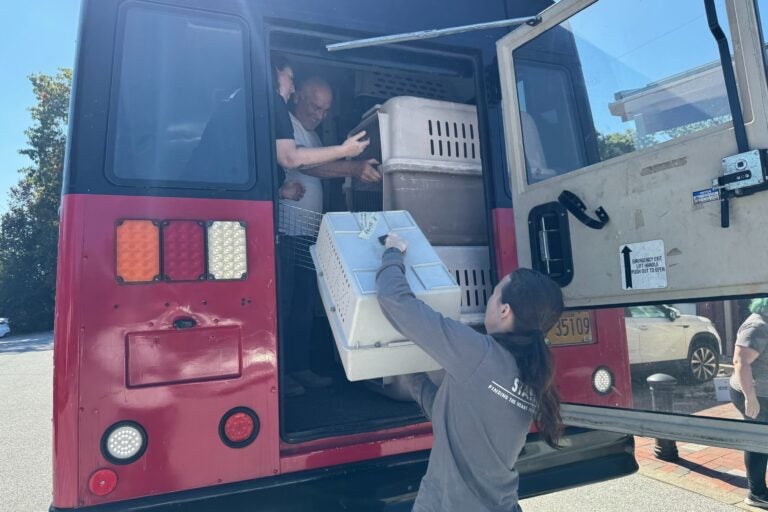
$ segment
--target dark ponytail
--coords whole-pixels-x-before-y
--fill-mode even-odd
[[[494,334],[494,338],[515,357],[520,373],[521,380],[531,388],[538,400],[538,407],[534,416],[535,425],[549,446],[557,447],[562,428],[559,395],[555,386],[554,361],[549,347],[545,341],[545,333],[553,327],[559,318],[563,308],[562,294],[559,286],[545,275],[531,269],[519,269],[510,274],[510,278],[501,291],[501,303],[510,305],[515,318],[515,328],[513,333]]]

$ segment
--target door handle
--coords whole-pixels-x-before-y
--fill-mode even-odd
[[[647,326],[639,326],[638,329],[644,331],[646,331],[650,328]]]
[[[183,317],[173,320],[173,327],[176,329],[188,329],[192,328],[196,326],[196,320],[192,318],[188,317]]]
[[[600,230],[610,221],[609,216],[602,206],[598,207],[595,211],[597,219],[593,219],[586,213],[587,207],[577,195],[565,189],[558,197],[558,202],[570,212],[577,219],[589,228]]]

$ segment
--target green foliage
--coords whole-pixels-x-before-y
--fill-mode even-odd
[[[605,160],[626,154],[635,150],[635,132],[631,128],[622,133],[598,134],[598,148],[601,160]]]
[[[28,147],[19,151],[33,162],[31,166],[19,169],[20,181],[10,191],[9,210],[0,219],[0,316],[10,317],[13,332],[25,332],[49,329],[53,326],[60,198],[66,138],[66,131],[72,75],[71,70],[61,68],[55,76],[39,74],[29,76],[38,103],[30,109],[33,121],[32,126],[25,131]]]

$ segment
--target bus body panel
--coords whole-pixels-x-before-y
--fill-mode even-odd
[[[75,270],[61,276],[61,294],[73,298],[73,308],[57,317],[56,355],[76,353],[76,364],[71,373],[80,383],[77,396],[57,394],[56,410],[73,418],[72,407],[79,408],[76,437],[67,428],[56,431],[56,447],[76,438],[78,506],[106,501],[88,492],[88,478],[98,468],[109,467],[118,473],[118,487],[107,498],[113,500],[236,481],[279,473],[279,436],[278,421],[274,241],[272,203],[172,198],[66,195],[62,229],[75,229],[81,236],[61,253],[60,267]],[[241,281],[159,282],[128,284],[117,282],[115,264],[115,234],[117,221],[124,219],[227,221],[236,220],[246,223],[248,278]],[[131,363],[128,358],[128,337],[148,332],[165,345],[163,357],[175,361],[171,364],[188,371],[222,364],[231,372],[233,352],[208,345],[208,350],[187,351],[183,338],[162,339],[162,334],[178,334],[173,322],[182,317],[196,320],[195,329],[207,328],[209,333],[238,331],[237,377],[212,375],[189,382],[168,382],[155,385],[128,386]],[[147,432],[147,449],[140,462],[119,466],[107,462],[99,449],[102,436],[109,426],[124,420],[137,421]],[[249,407],[260,419],[260,430],[253,444],[243,448],[229,448],[219,438],[219,421],[233,407]],[[73,468],[71,455],[56,458],[55,506],[72,506]],[[76,331],[79,335],[65,338],[61,334]]]

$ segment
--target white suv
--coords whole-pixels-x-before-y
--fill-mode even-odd
[[[718,372],[721,342],[713,323],[707,318],[691,315],[683,315],[673,307],[665,305],[652,305],[648,306],[634,306],[625,308],[625,320],[630,364],[636,367],[647,366],[655,370],[664,365],[682,367],[684,376],[695,382],[706,382],[716,376]]]
[[[10,334],[10,328],[9,323],[7,318],[0,318],[0,338],[4,337],[9,334]]]

